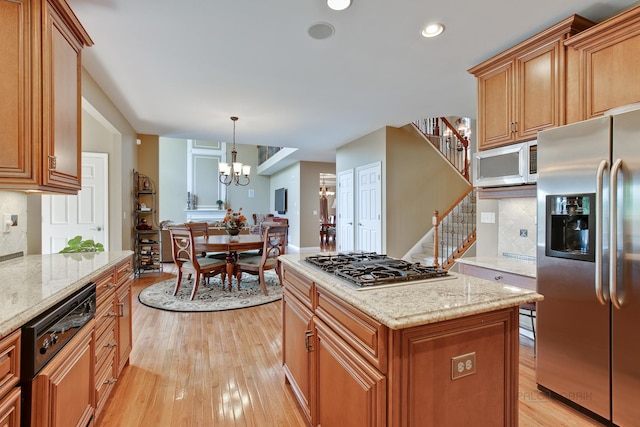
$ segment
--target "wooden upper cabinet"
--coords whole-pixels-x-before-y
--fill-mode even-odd
[[[477,77],[478,83],[478,149],[482,150],[536,138],[537,131],[564,124],[565,119],[565,108],[564,97],[565,49],[563,42],[567,37],[593,25],[590,20],[574,15],[503,52],[470,69],[470,73]]]
[[[0,63],[0,97],[3,101],[0,111],[0,149],[3,154],[0,158],[0,189],[23,190],[39,190],[66,193],[75,193],[80,189],[81,141],[80,123],[81,117],[81,49],[94,43],[64,0],[0,0],[0,54],[4,60]]]
[[[598,24],[587,30],[568,39],[564,44],[570,51],[574,51],[576,55],[578,75],[577,84],[571,87],[568,95],[580,101],[575,115],[569,121],[577,121],[599,116],[609,109],[628,104],[640,102],[640,85],[637,80],[640,73],[640,6],[637,6]]]

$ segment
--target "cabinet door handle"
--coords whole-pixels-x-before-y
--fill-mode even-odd
[[[495,275],[494,280],[499,281],[503,279],[503,276],[499,275],[497,276],[496,277]]]
[[[306,351],[309,352],[313,352],[314,350],[312,346],[310,341],[314,334],[312,330],[308,330],[306,331],[305,332],[305,343]]]
[[[50,155],[48,157],[50,160],[50,166],[49,171],[55,171],[57,166],[57,161],[56,156]]]
[[[118,315],[115,312],[111,311],[112,312],[108,312],[106,316],[107,317],[115,317]]]
[[[120,317],[124,317],[124,303],[119,303],[117,304],[118,306],[120,311],[119,316]]]
[[[114,341],[112,341],[108,343],[105,347],[110,348],[116,347],[117,343]]]
[[[111,378],[107,380],[106,379],[105,384],[113,384],[118,381],[117,380],[116,378]]]

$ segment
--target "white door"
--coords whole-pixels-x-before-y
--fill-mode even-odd
[[[104,245],[106,252],[108,249],[108,153],[92,153],[82,152],[82,186],[77,195],[42,195],[42,253],[45,254],[58,252],[66,246],[68,240],[78,235],[82,236],[83,240],[91,239]]]
[[[337,250],[340,252],[349,252],[354,250],[354,196],[353,169],[338,173],[337,178],[337,216],[336,221],[337,231],[336,236]]]
[[[356,249],[359,251],[382,253],[381,222],[381,162],[371,164],[357,168],[357,201],[358,205],[357,216],[357,232]]]

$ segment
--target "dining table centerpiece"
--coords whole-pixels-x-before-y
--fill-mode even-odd
[[[242,213],[242,207],[236,213],[230,208],[228,208],[224,217],[223,222],[225,229],[228,235],[234,236],[238,235],[243,227],[245,226],[247,218]]]

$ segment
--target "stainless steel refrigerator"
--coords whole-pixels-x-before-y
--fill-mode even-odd
[[[549,391],[554,397],[619,426],[640,426],[640,109],[560,127],[538,133],[537,229],[537,290],[546,299],[538,303],[537,364],[537,382],[541,390]]]

